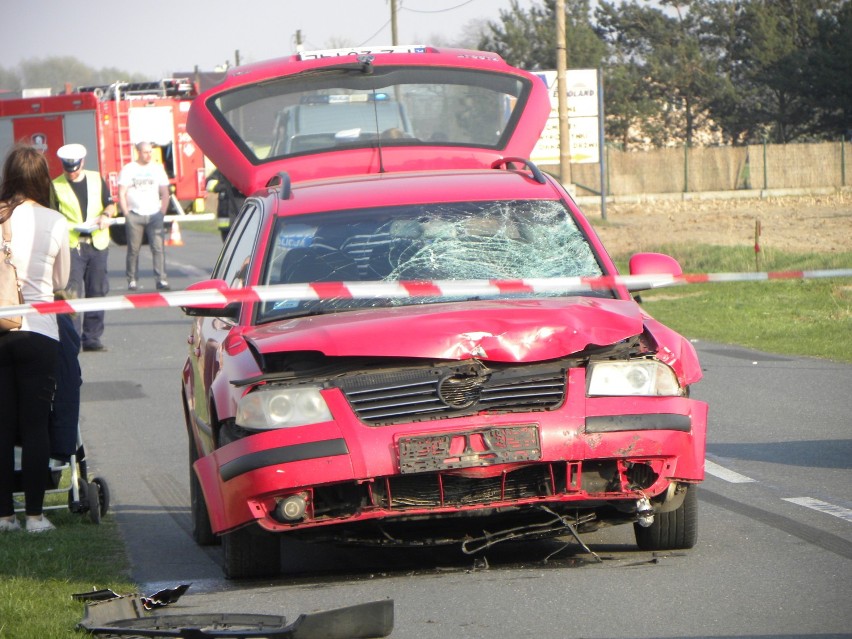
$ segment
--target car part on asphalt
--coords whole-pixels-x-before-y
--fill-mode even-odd
[[[394,615],[394,600],[384,600],[313,613],[299,615],[293,622],[288,624],[284,616],[259,614],[211,613],[160,615],[148,615],[139,597],[120,597],[101,602],[87,604],[85,617],[79,627],[98,637],[166,638],[201,639],[205,638],[254,639],[364,639],[387,637],[393,631]]]

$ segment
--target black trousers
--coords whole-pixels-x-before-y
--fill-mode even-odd
[[[27,515],[40,515],[43,510],[44,496],[47,486],[50,451],[48,423],[56,382],[55,378],[59,353],[59,342],[38,333],[27,331],[11,331],[0,335],[0,517],[14,515],[13,495],[15,482],[14,448],[17,442],[22,446],[21,475]]]
[[[79,298],[105,297],[109,291],[108,264],[108,249],[99,250],[87,243],[80,243],[77,248],[71,250],[71,269],[66,290],[72,292]],[[81,337],[83,346],[97,346],[101,344],[101,338],[104,332],[105,311],[89,311],[82,315],[78,313],[74,319],[75,328]]]

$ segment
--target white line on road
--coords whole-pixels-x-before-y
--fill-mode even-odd
[[[725,481],[732,483],[751,483],[755,481],[754,479],[725,468],[709,460],[705,460],[705,472]]]
[[[169,259],[168,265],[171,270],[179,270],[185,275],[191,278],[201,279],[210,277],[211,269],[202,269],[193,265],[180,262]]]
[[[831,504],[814,498],[806,497],[797,497],[793,498],[782,498],[786,501],[841,518],[852,523],[852,510]]]

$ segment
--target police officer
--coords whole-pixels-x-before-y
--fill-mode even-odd
[[[98,172],[82,169],[87,150],[82,144],[66,144],[58,149],[57,154],[62,163],[64,173],[53,181],[59,210],[69,221],[69,244],[71,251],[71,270],[66,290],[71,295],[90,298],[106,296],[109,291],[108,268],[108,250],[110,239],[108,227],[115,214],[115,207],[105,181]],[[80,335],[83,351],[106,351],[101,339],[104,329],[104,311],[87,311],[81,321],[79,314],[75,319],[75,327]]]

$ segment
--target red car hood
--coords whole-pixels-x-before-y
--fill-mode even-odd
[[[591,345],[609,345],[641,333],[643,322],[637,304],[631,301],[580,297],[567,300],[526,300],[423,305],[345,312],[287,320],[245,331],[244,336],[263,353],[286,351],[317,351],[329,356],[358,356],[457,359],[474,358],[503,362],[527,362],[547,360],[576,353]]]

